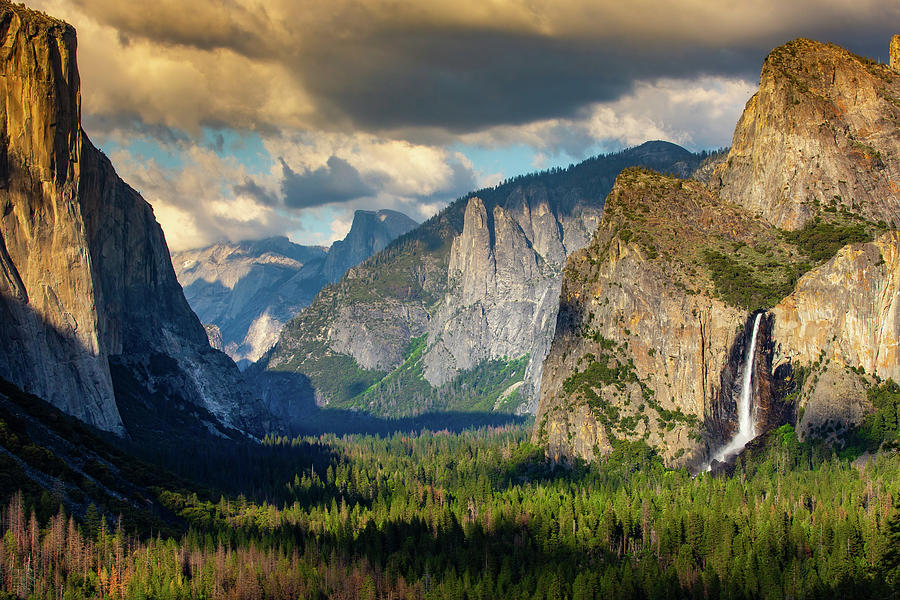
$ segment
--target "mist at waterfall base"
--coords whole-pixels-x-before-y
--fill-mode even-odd
[[[743,372],[740,394],[737,404],[738,420],[738,429],[729,442],[715,453],[710,461],[705,465],[703,470],[710,471],[714,461],[725,462],[727,458],[738,453],[757,435],[754,415],[752,378],[756,349],[757,334],[762,313],[758,313],[755,318],[750,342],[747,350]]]

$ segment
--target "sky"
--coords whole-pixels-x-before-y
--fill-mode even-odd
[[[736,3],[701,0],[159,0],[26,0],[27,4],[76,26],[84,130],[112,161],[119,175],[151,203],[172,251],[282,234],[299,243],[325,245],[347,234],[354,210],[392,208],[422,222],[464,193],[522,173],[571,163],[653,139],[668,140],[696,151],[727,146],[744,105],[756,89],[763,59],[773,47],[800,36],[833,42],[886,63],[890,36],[900,30],[900,2],[880,0],[744,0]]]

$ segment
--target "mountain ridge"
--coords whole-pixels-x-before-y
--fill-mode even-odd
[[[621,168],[642,161],[688,176],[700,161],[698,156],[667,142],[649,142],[639,147],[585,161],[578,165],[513,178],[495,187],[469,193],[417,228],[396,239],[381,252],[348,271],[343,280],[324,289],[313,303],[286,326],[279,341],[254,370],[265,381],[265,373],[298,374],[299,404],[346,407],[397,417],[425,410],[414,401],[420,394],[420,379],[397,384],[410,390],[380,401],[355,397],[402,365],[412,340],[427,334],[426,345],[416,359],[422,361],[422,375],[432,389],[452,383],[457,377],[495,360],[497,370],[526,355],[531,355],[525,378],[532,387],[539,376],[542,349],[529,341],[514,348],[517,333],[532,330],[528,337],[550,338],[560,271],[567,252],[586,243],[601,211],[604,194]],[[453,265],[465,265],[463,254],[476,248],[455,239],[473,230],[476,213],[481,214],[482,237],[478,250],[489,264],[499,255],[513,257],[512,246],[526,252],[525,259],[535,265],[530,279],[522,272],[528,265],[517,260],[506,261],[498,281],[495,269],[471,273],[491,297],[479,298],[461,292],[449,271]],[[512,317],[499,304],[516,301],[501,286],[518,278],[529,282]],[[278,386],[255,385],[276,404],[291,395],[289,389],[277,388],[286,380],[280,375]],[[493,314],[482,316],[482,307],[495,307]],[[496,237],[498,221],[506,235]],[[478,341],[471,335],[473,325],[478,328]],[[520,393],[533,398],[534,392],[521,389]],[[456,312],[454,305],[470,314]]]
[[[197,249],[171,253],[176,273],[189,303],[203,323],[217,326],[222,336],[223,350],[242,367],[261,357],[276,341],[283,325],[313,300],[318,291],[330,281],[386,245],[398,235],[408,230],[415,222],[399,212],[387,210],[371,211],[357,210],[354,215],[353,224],[344,240],[335,242],[329,249],[296,244],[283,236],[229,243],[219,243]]]

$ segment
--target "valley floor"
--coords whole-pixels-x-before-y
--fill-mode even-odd
[[[894,500],[900,486],[900,453],[886,450],[872,454],[838,453],[824,446],[798,442],[790,425],[770,433],[752,456],[742,456],[732,476],[692,476],[684,470],[668,470],[645,445],[620,445],[605,462],[564,466],[546,463],[542,449],[528,443],[529,427],[510,425],[451,433],[394,434],[386,437],[357,435],[267,439],[245,493],[155,488],[156,499],[177,517],[181,531],[167,537],[89,508],[80,524],[47,502],[15,494],[3,512],[0,551],[0,598],[610,598],[662,598],[695,597],[751,598],[884,597],[894,590],[900,534]]]

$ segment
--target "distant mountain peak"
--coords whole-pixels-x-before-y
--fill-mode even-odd
[[[403,213],[398,211],[387,209],[370,210],[362,209],[357,209],[354,214],[350,232],[348,232],[348,237],[352,234],[354,227],[362,227],[364,222],[375,220],[384,223],[390,223],[400,228],[407,227],[411,228],[417,226],[418,223]]]
[[[666,152],[667,153],[681,154],[687,156],[692,156],[692,153],[683,147],[672,142],[661,140],[651,140],[625,150],[626,153],[641,155],[648,155]]]
[[[325,275],[329,282],[334,283],[341,279],[348,270],[387,246],[393,240],[416,227],[418,223],[401,212],[387,209],[374,210],[356,210],[351,227],[345,238],[334,243],[328,253],[324,268]]]
[[[327,283],[340,279],[345,272],[415,225],[406,215],[392,210],[357,210],[349,233],[343,241],[335,242],[330,249],[296,244],[283,235],[237,242],[225,242],[198,249],[173,253],[173,262],[189,303],[203,322],[217,325],[220,333],[217,339],[226,353],[243,366],[256,360],[275,343],[284,323],[304,308]]]

